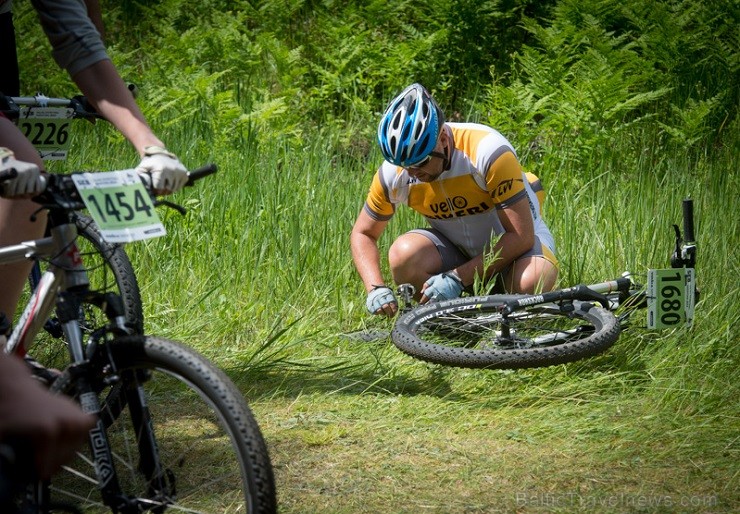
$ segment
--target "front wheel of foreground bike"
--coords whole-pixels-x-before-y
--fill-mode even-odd
[[[155,337],[126,337],[104,344],[92,360],[94,373],[82,373],[92,385],[102,404],[100,417],[104,425],[122,492],[133,512],[273,513],[277,510],[273,473],[266,446],[257,423],[242,395],[226,375],[193,350],[181,344]],[[58,475],[51,484],[52,498],[72,498],[84,507],[85,512],[111,512],[102,502],[91,455],[87,452]],[[54,384],[53,389],[72,395],[76,389],[76,373],[65,372]]]
[[[139,288],[133,267],[122,246],[105,242],[97,226],[92,219],[84,215],[77,214],[75,220],[79,236],[77,243],[79,251],[87,269],[91,289],[102,292],[114,292],[121,297],[127,324],[138,333],[143,332],[143,311]],[[86,320],[93,326],[97,326],[96,321]],[[85,316],[92,316],[90,312]]]
[[[575,301],[564,307],[552,304],[539,305],[521,309],[505,317],[499,311],[505,302],[515,299],[517,295],[492,295],[476,297],[466,297],[419,306],[400,316],[391,333],[392,342],[402,351],[416,358],[429,362],[467,368],[511,369],[541,367],[569,362],[592,356],[604,351],[616,341],[620,332],[620,326],[615,316],[609,311],[592,303]]]

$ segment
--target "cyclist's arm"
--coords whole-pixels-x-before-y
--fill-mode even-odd
[[[356,268],[365,286],[366,292],[370,292],[374,286],[385,284],[381,271],[380,262],[380,256],[377,243],[389,221],[381,221],[373,219],[363,208],[355,222],[350,237],[350,242],[353,260]]]
[[[518,257],[530,249],[534,244],[535,239],[534,224],[528,202],[526,197],[520,199],[510,206],[498,211],[499,218],[505,231],[494,245],[487,249],[485,253],[477,256],[456,269],[465,286],[473,284],[475,275],[489,278],[501,271]],[[487,256],[496,256],[492,263]]]
[[[106,59],[85,68],[71,77],[96,110],[117,128],[132,144],[142,157],[146,146],[157,146],[164,147],[163,143],[154,133],[147,123],[142,113],[124,82],[119,75],[111,61]]]
[[[107,54],[100,35],[89,15],[84,0],[32,0],[43,28],[53,48],[53,55],[58,65],[66,70],[96,110],[104,116],[132,143],[140,156],[144,156],[144,147],[149,146],[165,147],[162,141],[154,134]]]
[[[88,15],[92,21],[100,35],[101,38],[104,42],[105,38],[105,28],[102,16],[102,13],[100,5],[99,0],[84,0],[87,10]]]

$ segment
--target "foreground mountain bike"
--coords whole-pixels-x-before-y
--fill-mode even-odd
[[[162,338],[143,335],[127,324],[119,295],[91,289],[85,262],[76,245],[75,211],[90,207],[110,219],[97,222],[104,237],[138,239],[164,234],[149,193],[134,170],[117,172],[47,176],[46,192],[33,199],[49,211],[50,237],[0,248],[0,265],[27,260],[46,260],[49,265],[9,337],[4,352],[22,356],[30,349],[45,322],[55,310],[67,347],[70,363],[50,385],[52,391],[74,397],[85,411],[98,416],[97,426],[91,431],[89,449],[49,483],[37,483],[17,500],[19,508],[38,513],[61,500],[70,500],[87,512],[141,513],[175,511],[221,513],[231,512],[270,513],[276,510],[274,480],[268,453],[260,429],[243,397],[227,376],[202,356],[185,345]],[[93,327],[79,314],[88,309],[102,312],[105,323]],[[214,166],[191,172],[189,183],[216,171]]]
[[[691,323],[696,299],[695,279],[696,247],[694,235],[693,202],[685,199],[683,206],[684,235],[675,224],[676,244],[669,270],[649,270],[647,287],[634,282],[632,274],[628,272],[618,279],[596,284],[577,286],[536,295],[497,295],[465,297],[408,308],[414,293],[410,285],[401,285],[398,296],[405,299],[407,307],[397,320],[391,333],[391,339],[398,348],[409,355],[425,361],[459,367],[478,368],[525,368],[549,366],[574,361],[598,354],[611,347],[636,310],[648,308],[648,327],[653,328],[676,327],[683,323]]]

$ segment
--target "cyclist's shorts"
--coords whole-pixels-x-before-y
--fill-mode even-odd
[[[416,233],[425,236],[433,242],[439,253],[442,260],[442,267],[441,272],[453,269],[469,261],[470,257],[466,256],[460,249],[438,230],[429,228],[423,229],[414,229],[409,231],[409,233]],[[532,248],[517,258],[518,259],[531,256],[542,257],[553,264],[557,269],[558,265],[557,260],[552,250],[542,243],[537,235],[535,235],[535,242]]]

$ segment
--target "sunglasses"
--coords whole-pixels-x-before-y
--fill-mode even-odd
[[[419,169],[425,166],[430,162],[433,157],[437,157],[443,159],[447,158],[444,153],[432,151],[425,158],[418,162],[412,165],[407,166],[407,169]]]

